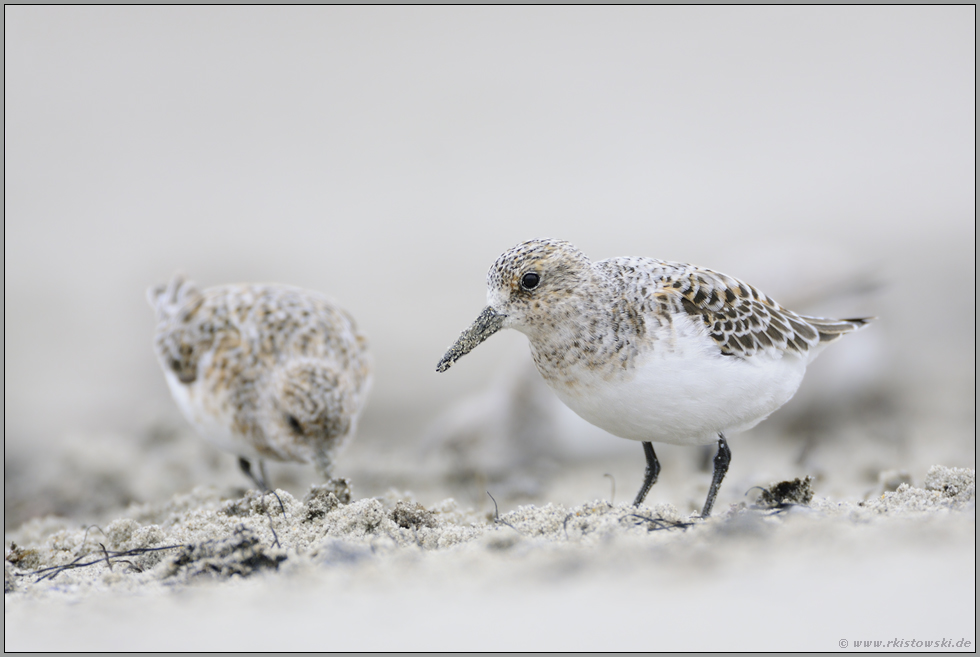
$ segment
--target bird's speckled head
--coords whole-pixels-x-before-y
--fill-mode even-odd
[[[561,313],[561,307],[579,294],[584,283],[590,281],[593,273],[590,260],[579,250],[568,242],[550,239],[538,239],[521,243],[502,254],[491,267],[487,275],[488,293],[488,306],[497,313],[506,316],[501,327],[517,329],[529,335],[538,327],[551,322],[547,318]]]
[[[444,372],[457,360],[502,328],[513,328],[524,333],[533,340],[537,335],[555,331],[564,320],[575,316],[577,311],[581,312],[580,301],[584,290],[589,288],[595,274],[590,261],[582,252],[567,242],[550,239],[538,239],[522,243],[504,252],[490,268],[487,278],[487,306],[471,327],[464,331],[438,364],[437,371]]]
[[[295,450],[294,460],[312,460],[322,467],[327,464],[352,434],[361,405],[362,391],[339,369],[333,368],[320,359],[297,358],[272,372],[260,401],[262,409],[259,414],[261,425],[268,442],[285,451]]]

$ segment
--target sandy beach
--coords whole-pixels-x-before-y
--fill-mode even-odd
[[[357,468],[369,466],[371,449],[350,454],[351,479],[299,486],[295,494],[280,487],[275,495],[241,490],[243,477],[223,454],[212,455],[228,469],[211,473],[227,486],[204,486],[103,514],[95,525],[50,516],[30,521],[5,535],[6,645],[8,650],[802,650],[864,649],[855,642],[965,640],[975,644],[975,470],[937,466],[886,479],[866,492],[868,498],[834,499],[820,494],[834,479],[798,478],[780,491],[763,481],[754,490],[726,490],[715,516],[702,521],[694,511],[709,479],[684,449],[666,453],[676,473],[654,488],[650,503],[637,508],[613,499],[610,472],[641,474],[637,454],[558,464],[534,504],[497,481],[488,484],[503,500],[468,505],[439,495],[460,485],[437,465],[422,466],[430,485],[418,481],[422,495],[391,489],[373,496],[358,495]],[[778,448],[764,438],[745,441],[739,459],[779,469]],[[567,505],[544,500],[588,494],[586,482],[608,490],[606,497]],[[172,440],[171,446],[184,452],[208,449],[190,434]]]

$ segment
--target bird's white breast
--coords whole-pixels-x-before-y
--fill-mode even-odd
[[[617,436],[634,440],[689,445],[714,443],[719,432],[733,433],[751,428],[788,401],[799,387],[807,362],[797,355],[786,353],[761,353],[749,359],[723,355],[710,340],[694,332],[686,332],[643,351],[629,367],[610,375],[579,367],[575,377],[548,381],[562,401],[585,420]]]
[[[230,406],[217,399],[204,388],[205,382],[200,378],[189,384],[182,383],[170,369],[165,369],[164,374],[173,397],[184,416],[207,441],[219,449],[243,456],[254,458],[259,456],[244,437],[233,431],[234,421],[233,412]]]

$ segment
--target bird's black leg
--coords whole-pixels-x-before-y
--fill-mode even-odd
[[[704,507],[701,516],[703,518],[707,518],[710,514],[717,494],[723,479],[728,469],[731,459],[731,452],[723,433],[719,433],[718,447],[718,451],[714,459],[714,469],[712,481]]]
[[[259,472],[260,480],[263,487],[263,492],[267,492],[273,490],[268,486],[269,478],[267,474],[264,460],[260,459],[258,460]]]
[[[632,506],[638,506],[642,503],[649,491],[652,485],[656,483],[660,470],[660,465],[655,453],[651,442],[644,442],[642,443],[646,458],[646,469],[643,484],[634,501]]]
[[[269,490],[267,485],[264,464],[262,460],[258,460],[259,466],[259,474],[257,475],[252,471],[251,464],[245,457],[239,457],[239,466],[243,473],[251,479],[259,489],[260,491],[265,492]]]

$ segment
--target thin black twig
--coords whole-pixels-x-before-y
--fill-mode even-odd
[[[278,537],[273,525],[273,521],[270,513],[266,508],[266,513],[269,523],[270,529],[272,532],[274,538],[273,547],[281,547]]]
[[[105,561],[111,573],[112,570],[112,565],[109,558],[109,554],[105,547],[103,543],[98,543],[104,555]]]
[[[492,495],[487,491],[488,496],[490,497],[493,502],[495,510],[494,517],[494,522],[498,522],[499,521],[499,517],[498,508],[496,501]]]
[[[620,519],[621,521],[628,518],[636,518],[642,521],[650,524],[647,531],[655,531],[659,530],[680,528],[685,530],[689,527],[693,526],[693,523],[688,523],[681,521],[671,521],[661,518],[652,518],[638,514],[632,513],[624,516]],[[633,524],[640,525],[640,521]]]
[[[64,570],[91,565],[102,561],[102,559],[83,564],[78,564],[82,559],[88,556],[88,554],[77,556],[72,562],[59,566],[49,567],[37,570],[26,574],[28,575],[32,575],[44,573],[49,573],[36,580],[37,582],[49,577],[53,579]]]
[[[62,572],[72,569],[90,566],[104,561],[112,567],[109,561],[109,557],[117,558],[127,556],[133,556],[151,552],[186,547],[182,544],[165,546],[149,548],[138,548],[125,551],[108,551],[102,545],[103,555],[99,558],[89,562],[79,563],[90,554],[80,556],[67,564],[56,566],[48,567],[25,573],[21,576],[41,575],[34,581],[38,582],[47,579],[53,579]]]
[[[784,512],[791,507],[804,506],[808,506],[792,502],[781,502],[777,504],[769,507],[761,505],[753,505],[753,508],[768,512],[765,515],[769,516],[778,515]]]
[[[99,531],[105,536],[108,536],[103,529],[97,525],[93,525],[86,526],[84,535],[79,548],[83,548],[87,539],[88,533],[93,527]]]
[[[275,490],[269,490],[276,498],[279,504],[284,520],[287,520],[287,518],[285,510],[284,505],[280,497]]]
[[[140,566],[128,560],[122,559],[117,559],[117,563],[122,563],[127,564],[132,571],[139,573],[144,572],[144,569]]]
[[[516,527],[505,521],[500,520],[499,515],[498,509],[496,501],[491,494],[487,491],[488,497],[489,495],[494,504],[495,510],[494,516],[494,520],[495,524],[502,524],[509,527],[519,534],[521,533]]]

